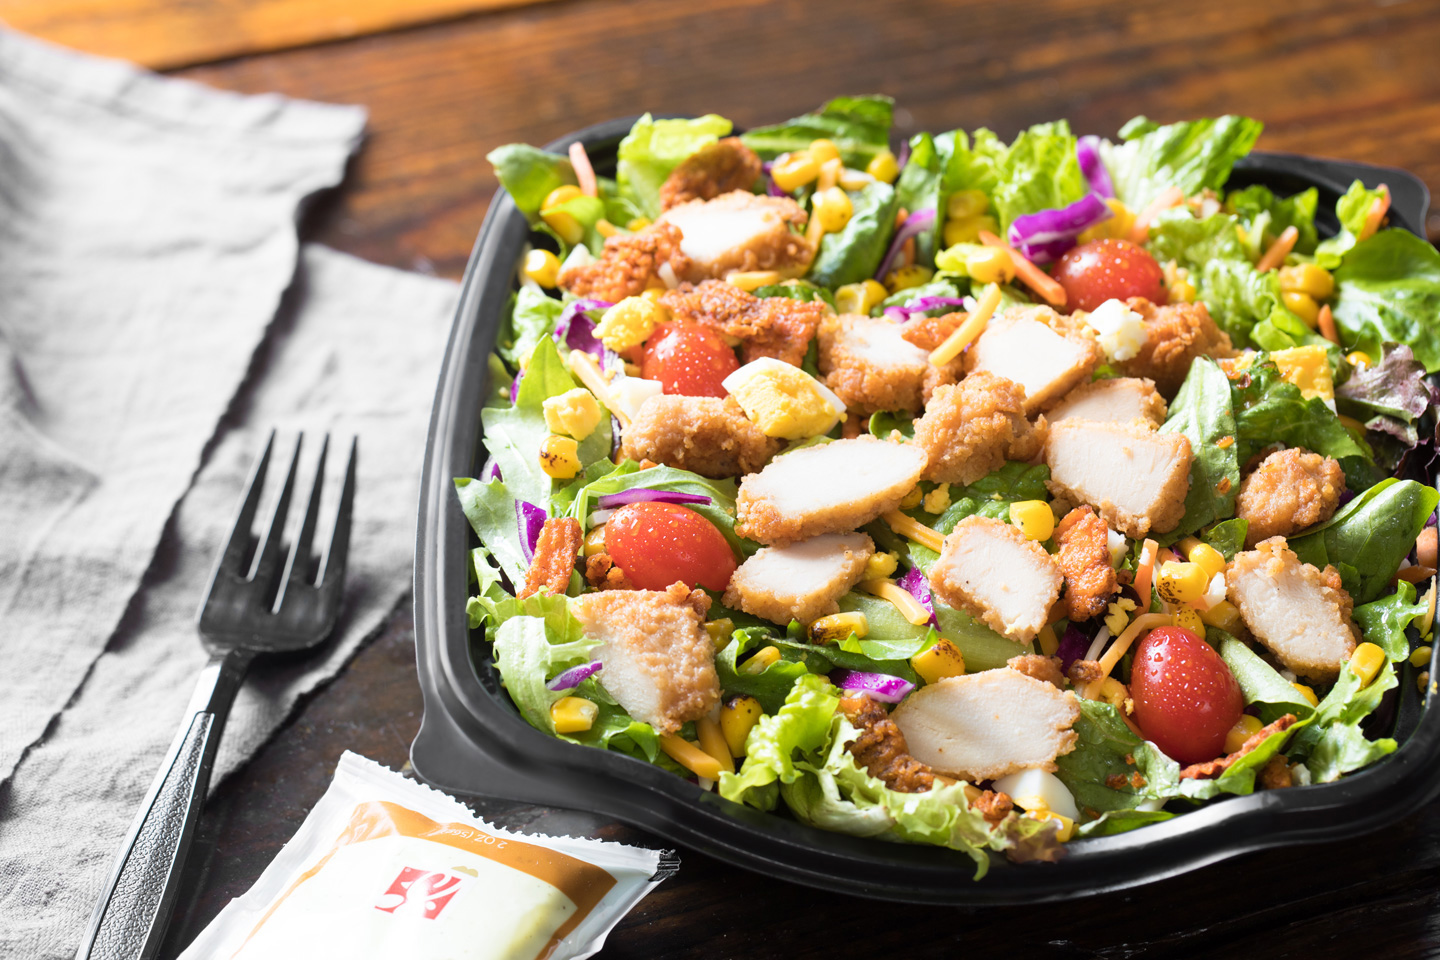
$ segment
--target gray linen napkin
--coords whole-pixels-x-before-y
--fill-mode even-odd
[[[258,660],[224,732],[217,778],[232,770],[278,727],[298,697],[338,670],[408,590],[413,551],[414,511],[430,401],[456,296],[455,284],[375,266],[323,248],[306,247],[296,288],[256,362],[257,376],[243,391],[215,448],[176,512],[142,588],[117,635],[44,742],[30,750],[0,801],[0,957],[71,957],[119,843],[176,728],[203,658],[193,623],[216,550],[224,542],[250,466],[272,424],[281,429],[270,474],[277,486],[299,428],[309,437],[331,431],[330,493],[335,490],[350,435],[359,436],[357,491],[344,610],[333,641],[310,659],[273,664]],[[302,459],[298,497],[307,491],[308,459]],[[328,530],[322,525],[316,543],[327,542]],[[322,518],[334,508],[325,500]]]
[[[0,784],[63,708],[113,633],[150,560],[166,520],[197,469],[202,449],[233,396],[296,268],[296,214],[306,196],[338,182],[363,128],[363,110],[264,97],[244,97],[150,75],[125,64],[76,55],[0,28]]]

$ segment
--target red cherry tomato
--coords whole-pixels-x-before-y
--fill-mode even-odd
[[[740,367],[734,352],[716,331],[692,322],[674,322],[659,326],[645,343],[641,362],[642,378],[662,382],[664,394],[723,398],[728,395],[721,381]]]
[[[1193,632],[1177,627],[1161,627],[1151,630],[1138,646],[1132,667],[1130,693],[1134,703],[1134,719],[1147,738],[1173,759],[1185,765],[1222,757],[1227,733],[1238,721],[1244,709],[1243,695],[1235,678],[1221,657]]]
[[[1075,247],[1062,256],[1052,275],[1066,290],[1069,309],[1091,311],[1107,300],[1142,297],[1162,305],[1168,301],[1162,268],[1149,253],[1136,244],[1121,239],[1101,239]]]
[[[679,580],[691,586],[699,585],[718,592],[724,591],[737,565],[728,541],[712,523],[699,514],[680,505],[648,502],[623,506],[605,523],[605,550],[638,589],[663,590]]]

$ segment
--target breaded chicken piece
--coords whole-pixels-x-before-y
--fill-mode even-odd
[[[1245,544],[1250,547],[1275,536],[1285,537],[1331,518],[1339,505],[1339,498],[1346,485],[1345,475],[1338,461],[1301,448],[1288,448],[1269,454],[1241,483],[1237,500],[1237,516],[1249,521]]]
[[[858,732],[858,737],[845,746],[858,765],[896,791],[911,793],[925,792],[933,786],[934,776],[928,767],[911,756],[904,736],[891,718],[885,706],[864,693],[853,696],[841,697],[839,708]]]
[[[662,185],[659,196],[662,210],[668,210],[675,206],[693,200],[709,200],[735,190],[748,191],[760,177],[762,170],[762,160],[737,137],[728,137],[702,147],[676,167]]]
[[[1184,302],[1160,306],[1144,298],[1132,298],[1127,301],[1128,308],[1142,316],[1147,339],[1135,357],[1118,365],[1127,376],[1151,379],[1164,396],[1174,398],[1187,375],[1194,359],[1203,355],[1218,359],[1235,356],[1235,351],[1228,336],[1216,326],[1204,302]]]
[[[675,227],[667,224],[656,224],[637,233],[617,235],[606,240],[600,259],[590,263],[565,269],[558,278],[559,287],[579,297],[615,302],[630,296],[637,296],[652,286],[666,286],[661,275],[662,268],[668,266],[671,274],[677,277],[691,270],[690,261],[680,250],[681,234]]]
[[[929,458],[924,478],[931,481],[969,485],[1003,466],[1007,459],[1028,460],[1039,454],[1049,429],[1043,414],[1034,425],[1024,416],[1024,390],[1013,382],[985,371],[977,371],[956,384],[939,386],[929,400],[922,415],[914,423],[914,442],[926,450]]]
[[[1281,537],[1273,537],[1259,544],[1255,549],[1238,553],[1226,571],[1227,597],[1237,608],[1247,628],[1292,672],[1317,680],[1335,680],[1341,667],[1355,650],[1360,634],[1352,619],[1352,601],[1334,568],[1328,565],[1323,571],[1301,561]]]
[[[881,410],[919,413],[938,386],[954,381],[960,371],[958,363],[937,367],[930,363],[928,353],[902,337],[903,327],[887,319],[850,314],[827,317],[820,323],[818,365],[824,382],[854,412],[865,416]]]
[[[735,271],[777,271],[784,277],[799,277],[808,269],[815,251],[803,235],[792,230],[792,226],[803,228],[808,218],[804,210],[790,197],[755,196],[746,190],[736,190],[709,200],[693,200],[667,209],[656,223],[675,227],[681,232],[680,250],[689,261],[685,270],[676,270],[681,279],[695,281],[711,278],[720,279]]]
[[[911,444],[884,441],[868,435],[805,447],[775,458],[761,471],[743,478],[737,497],[737,534],[763,543],[785,545],[826,533],[851,531],[897,506],[918,481],[928,459],[923,449]]]
[[[761,548],[734,571],[724,595],[725,605],[782,625],[795,620],[807,625],[820,617],[839,612],[837,600],[860,580],[868,560],[874,553],[874,543],[868,535],[856,532],[824,534],[795,544]]]
[[[734,398],[697,397],[673,395],[656,395],[644,401],[622,434],[622,453],[626,458],[638,461],[646,459],[713,478],[738,477],[757,471],[780,450],[781,442],[766,436],[744,413]]]
[[[1109,528],[1088,505],[1081,505],[1069,512],[1056,527],[1054,536],[1059,547],[1055,560],[1065,580],[1065,598],[1068,620],[1083,621],[1104,613],[1111,598],[1119,589],[1117,574],[1111,563],[1108,542]]]
[[[533,596],[543,589],[553,596],[564,596],[581,549],[583,536],[579,523],[572,518],[556,517],[545,520],[535,545],[533,558],[524,583],[516,597],[523,599]]]
[[[1034,654],[1025,654],[1011,658],[1006,662],[1009,668],[1032,678],[1052,684],[1058,688],[1064,689],[1066,680],[1059,657]]]
[[[1151,532],[1162,533],[1175,529],[1183,516],[1192,456],[1189,440],[1179,433],[1157,433],[1145,427],[1073,419],[1051,426],[1044,456],[1052,477],[1046,484],[1053,494],[1071,504],[1085,503],[1095,507],[1106,523],[1135,540]]]
[[[1058,598],[1063,578],[1053,559],[1039,543],[1027,539],[1017,528],[997,519],[973,515],[960,521],[944,540],[940,557],[930,569],[929,582],[936,596],[953,607],[962,609],[1009,639],[1023,644],[1031,641],[1046,622],[1048,611]]]
[[[907,341],[923,350],[928,354],[938,348],[968,317],[969,313],[957,312],[935,317],[918,316],[899,325],[901,336]]]
[[[710,326],[741,345],[744,363],[765,357],[778,359],[795,366],[801,365],[820,322],[831,313],[824,302],[795,300],[787,297],[758,297],[724,281],[708,280],[697,285],[685,283],[661,296],[661,304],[676,318]]]
[[[686,722],[705,716],[720,700],[719,680],[714,667],[714,644],[702,624],[711,601],[704,591],[677,582],[664,591],[612,590],[574,597],[568,605],[588,636],[603,641],[593,655],[605,665],[598,677],[600,684],[633,718],[652,725],[660,733],[673,733]]]
[[[1074,750],[1078,738],[1072,728],[1081,711],[1074,694],[1007,667],[942,680],[913,692],[890,716],[905,738],[912,756],[932,770],[972,782],[994,779],[1026,769],[1056,770],[1055,759]]]
[[[1046,416],[1051,424],[1070,419],[1122,423],[1130,423],[1139,419],[1157,428],[1166,420],[1167,404],[1156,389],[1153,380],[1125,377],[1104,379],[1081,385],[1070,391]]]
[[[1025,391],[1027,415],[1046,409],[1076,386],[1087,380],[1105,356],[1090,333],[1045,306],[1011,307],[1002,315],[991,319],[985,330],[964,355],[964,372],[986,371],[1006,378],[1020,385]]]

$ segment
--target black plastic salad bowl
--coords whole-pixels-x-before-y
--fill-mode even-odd
[[[1161,879],[1257,849],[1358,835],[1391,824],[1440,793],[1440,710],[1426,708],[1430,695],[1417,692],[1413,667],[1403,666],[1397,706],[1385,722],[1401,745],[1392,755],[1336,782],[1218,800],[1183,816],[1115,836],[1071,842],[1058,864],[1015,864],[996,857],[988,876],[976,883],[970,858],[953,851],[830,833],[728,801],[664,770],[614,752],[578,746],[546,735],[526,724],[505,693],[482,640],[469,629],[465,611],[468,593],[467,554],[475,539],[453,491],[452,477],[476,476],[484,460],[479,412],[489,388],[488,362],[529,230],[525,218],[503,191],[492,204],[471,257],[435,398],[422,477],[415,570],[415,616],[418,669],[425,702],[423,723],[411,750],[414,767],[423,779],[454,794],[496,797],[579,809],[620,819],[681,845],[738,865],[817,887],[890,900],[955,904],[1032,903],[1095,895]],[[1423,183],[1404,171],[1306,157],[1258,153],[1241,160],[1230,177],[1230,187],[1261,183],[1284,195],[1315,186],[1327,212],[1353,179],[1390,185],[1393,224],[1420,235],[1429,199]],[[598,167],[613,166],[616,146],[633,122],[625,119],[594,126],[548,146],[561,152],[574,140],[583,142]],[[1337,228],[1322,215],[1316,223],[1323,235]]]

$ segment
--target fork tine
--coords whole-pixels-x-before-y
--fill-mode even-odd
[[[304,516],[297,536],[288,556],[279,594],[276,598],[274,608],[277,612],[283,603],[285,592],[293,584],[305,582],[309,571],[312,541],[320,503],[328,449],[329,437],[327,432],[323,438]]]
[[[241,568],[249,548],[250,532],[258,506],[275,438],[275,431],[272,429],[261,453],[254,462],[244,495],[233,525],[230,538],[222,553],[216,569],[216,575],[225,574],[244,577],[247,571]]]
[[[331,541],[325,557],[323,572],[319,581],[320,585],[326,587],[343,582],[351,530],[358,449],[358,437],[353,439],[348,457],[345,476]]]
[[[303,443],[303,434],[297,436],[295,449],[290,462],[285,480],[275,505],[267,531],[258,549],[251,578],[254,583],[263,587],[272,583],[280,558],[280,550],[286,518],[297,472],[299,459]]]

